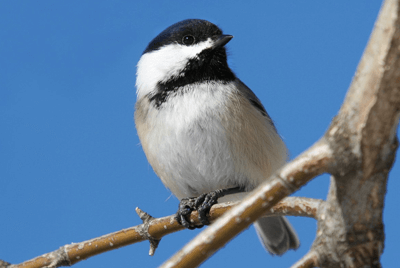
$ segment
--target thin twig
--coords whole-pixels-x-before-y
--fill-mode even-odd
[[[79,243],[75,243],[64,246],[55,251],[51,252],[17,265],[12,265],[12,268],[29,268],[52,267],[69,266],[88,258],[92,257],[100,253],[116,249],[123,246],[140,242],[145,240],[149,240],[151,244],[150,255],[154,254],[157,245],[156,244],[162,237],[185,228],[175,221],[174,215],[160,218],[154,218],[137,208],[136,210],[140,218],[143,220],[142,224]],[[315,218],[320,206],[324,201],[322,200],[308,198],[290,197],[285,199],[269,210],[264,213],[265,216],[275,215],[298,216],[311,217]],[[222,215],[240,202],[232,202],[214,205],[210,211],[210,221],[214,222]],[[193,212],[189,220],[195,224],[200,224],[197,212]]]

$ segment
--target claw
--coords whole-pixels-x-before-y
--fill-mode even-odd
[[[183,198],[179,204],[179,208],[176,214],[175,219],[183,226],[188,229],[194,229],[203,227],[203,225],[199,226],[194,225],[190,223],[189,219],[192,212],[192,211],[197,210],[200,201],[199,200],[200,197],[195,197],[193,198]]]
[[[208,219],[208,214],[211,208],[214,204],[218,203],[218,198],[222,197],[226,195],[238,193],[244,191],[244,189],[240,187],[218,190],[203,194],[197,197],[184,198],[180,201],[179,208],[176,214],[175,218],[178,222],[180,224],[186,228],[190,229],[201,228],[205,225],[211,224]],[[195,225],[190,223],[189,219],[191,212],[197,210],[199,214],[198,218],[202,225]]]
[[[200,222],[205,225],[209,225],[210,223],[207,216],[208,215],[211,208],[214,204],[218,203],[218,200],[219,196],[217,191],[216,191],[208,193],[204,197],[204,199],[202,203],[198,209],[199,217],[198,217]]]

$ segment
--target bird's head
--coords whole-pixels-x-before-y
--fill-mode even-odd
[[[189,84],[210,81],[230,81],[234,80],[235,76],[228,66],[225,45],[234,37],[231,35],[224,35],[221,29],[214,24],[205,20],[193,19],[189,19],[177,23],[167,28],[151,41],[143,53],[137,65],[137,79],[136,83],[138,99],[142,98],[143,96],[156,94],[159,90],[171,90],[171,88],[178,88]]]

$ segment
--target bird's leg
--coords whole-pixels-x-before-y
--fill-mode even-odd
[[[238,187],[234,187],[236,188],[222,189],[203,194],[197,197],[183,198],[180,202],[178,210],[175,217],[178,222],[185,227],[189,229],[201,228],[202,227],[209,224],[209,221],[207,217],[211,207],[218,202],[218,198],[228,195],[233,194],[244,192],[244,188]],[[198,210],[199,215],[198,217],[202,225],[194,225],[190,224],[189,219],[191,212],[195,210]]]

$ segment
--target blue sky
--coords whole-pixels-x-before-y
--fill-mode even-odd
[[[163,1],[0,1],[0,216],[0,258],[12,263],[17,263],[54,250],[68,243],[82,241],[139,224],[140,220],[134,212],[136,205],[157,218],[176,213],[178,202],[163,185],[153,172],[140,147],[133,120],[136,64],[147,44],[160,32],[175,22],[189,18],[207,19],[221,27],[225,33],[234,35],[234,39],[228,44],[230,67],[258,96],[275,122],[289,149],[293,158],[311,145],[322,135],[339,109],[368,39],[380,7],[381,1],[342,1],[331,1]],[[290,220],[298,232],[302,244],[300,248],[281,257],[273,257],[265,253],[251,227],[204,263],[203,267],[221,267],[227,265],[235,267],[255,266],[288,267],[307,252],[315,236],[316,223],[313,219],[291,217]],[[148,242],[133,245],[97,256],[76,265],[76,267],[157,267],[199,232],[184,231],[163,238],[154,257],[148,257]],[[400,238],[397,225],[398,215],[400,167],[397,161],[390,174],[384,216],[386,243],[382,261],[384,267],[394,267]],[[330,178],[326,175],[318,178],[293,195],[319,198],[326,198]]]

